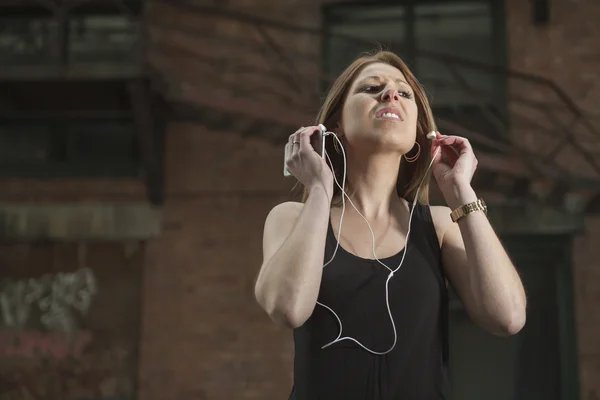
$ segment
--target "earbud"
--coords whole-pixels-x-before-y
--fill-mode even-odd
[[[432,140],[436,139],[437,135],[435,131],[431,131],[433,132],[429,132],[426,137],[431,140]]]
[[[323,136],[326,136],[328,133],[326,128],[323,124],[319,124],[318,126],[321,132],[322,137]]]

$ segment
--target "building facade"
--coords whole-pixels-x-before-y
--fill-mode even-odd
[[[261,261],[262,224],[273,205],[293,197],[293,182],[282,178],[283,144],[296,127],[311,123],[330,78],[359,53],[381,45],[401,54],[430,91],[440,131],[466,135],[475,145],[481,166],[475,181],[476,190],[490,203],[490,216],[524,279],[530,302],[527,328],[511,339],[493,338],[472,325],[457,302],[452,302],[452,373],[457,399],[600,399],[600,264],[599,170],[589,155],[599,150],[600,56],[598,52],[600,4],[581,0],[534,1],[498,0],[342,3],[322,0],[201,2],[170,0],[137,6],[135,2],[114,2],[115,7],[66,10],[61,24],[27,1],[2,17],[13,29],[2,50],[17,52],[23,58],[5,57],[0,71],[3,151],[0,161],[3,241],[0,256],[11,280],[2,293],[8,304],[18,305],[20,290],[33,279],[78,282],[76,292],[90,301],[61,303],[68,316],[51,325],[37,301],[3,315],[0,393],[15,396],[124,399],[286,399],[292,384],[292,332],[275,326],[254,302],[253,286]],[[47,49],[39,37],[64,45]],[[35,309],[22,319],[9,318]],[[442,201],[433,188],[433,203]]]

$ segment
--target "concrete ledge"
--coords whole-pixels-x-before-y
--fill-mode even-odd
[[[145,203],[120,204],[5,204],[0,203],[0,239],[5,240],[141,240],[157,237],[161,232],[162,210]]]

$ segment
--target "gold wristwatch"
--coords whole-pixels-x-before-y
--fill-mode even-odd
[[[453,222],[457,222],[459,219],[468,214],[477,211],[483,211],[487,216],[487,206],[483,199],[479,198],[476,202],[469,203],[459,207],[452,211],[450,215]]]

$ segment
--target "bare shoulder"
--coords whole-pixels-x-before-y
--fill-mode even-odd
[[[433,222],[440,244],[443,243],[444,236],[448,230],[452,228],[453,223],[450,217],[451,211],[450,207],[444,206],[430,206],[431,214]]]
[[[303,203],[289,201],[276,205],[269,213],[265,221],[263,236],[263,254],[264,260],[268,260],[279,248],[291,233],[304,206]]]
[[[273,224],[278,225],[284,224],[296,221],[302,210],[304,206],[304,203],[290,201],[281,203],[272,208],[267,217],[264,225],[269,225]]]

